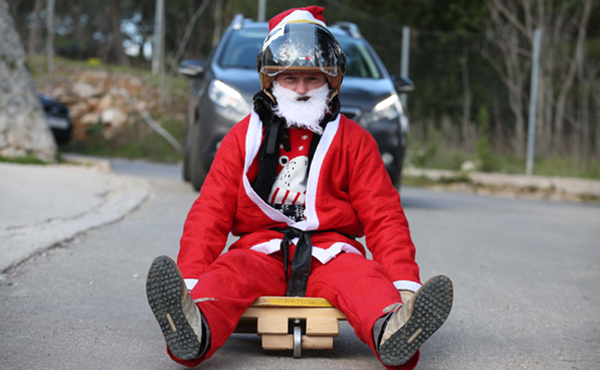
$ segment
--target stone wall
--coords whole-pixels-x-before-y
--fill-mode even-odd
[[[48,127],[37,94],[35,85],[25,63],[25,52],[18,34],[15,29],[14,24],[5,0],[0,0],[0,156],[9,157],[15,157],[31,155],[46,161],[54,161],[56,153],[56,144]]]

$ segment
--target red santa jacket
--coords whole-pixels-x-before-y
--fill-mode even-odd
[[[400,203],[400,197],[390,180],[380,156],[376,142],[368,132],[355,122],[340,114],[337,119],[328,123],[317,148],[309,171],[306,195],[306,221],[295,222],[266,204],[252,189],[251,184],[257,173],[257,157],[262,140],[262,124],[258,115],[254,112],[232,128],[222,141],[198,198],[194,203],[185,222],[178,260],[178,265],[186,282],[194,282],[224,249],[229,232],[240,237],[229,249],[248,248],[259,246],[277,246],[284,235],[274,230],[291,226],[306,231],[316,231],[311,236],[314,252],[329,253],[331,258],[341,251],[351,249],[365,255],[363,244],[344,235],[359,237],[366,235],[366,243],[374,259],[387,269],[398,289],[416,290],[420,287],[419,268],[415,261],[415,249],[410,236],[408,223]]]

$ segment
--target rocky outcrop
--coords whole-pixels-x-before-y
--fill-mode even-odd
[[[48,127],[36,91],[35,85],[25,63],[25,52],[15,27],[7,5],[4,0],[0,0],[0,156],[9,157],[15,157],[31,155],[46,161],[54,161],[56,153],[56,144]]]
[[[154,107],[155,93],[149,88],[151,84],[141,78],[124,73],[111,73],[101,70],[71,69],[67,78],[57,79],[52,86],[50,96],[64,104],[69,108],[70,116],[74,126],[73,139],[77,141],[84,141],[90,131],[101,132],[104,137],[108,139],[114,136],[122,127],[133,123],[141,110],[148,110]]]

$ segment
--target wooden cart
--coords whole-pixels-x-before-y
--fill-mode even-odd
[[[333,338],[339,336],[339,325],[338,320],[346,320],[345,315],[324,298],[278,297],[263,296],[257,299],[253,304],[243,315],[235,331],[237,333],[255,333],[262,336],[262,347],[266,350],[293,350],[293,358],[300,358],[302,349],[333,349]]]

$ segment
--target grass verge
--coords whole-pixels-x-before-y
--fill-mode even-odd
[[[37,158],[33,156],[29,155],[30,156],[20,157],[6,157],[0,156],[0,163],[12,163],[16,164],[37,165],[41,165],[50,164],[50,163]]]

